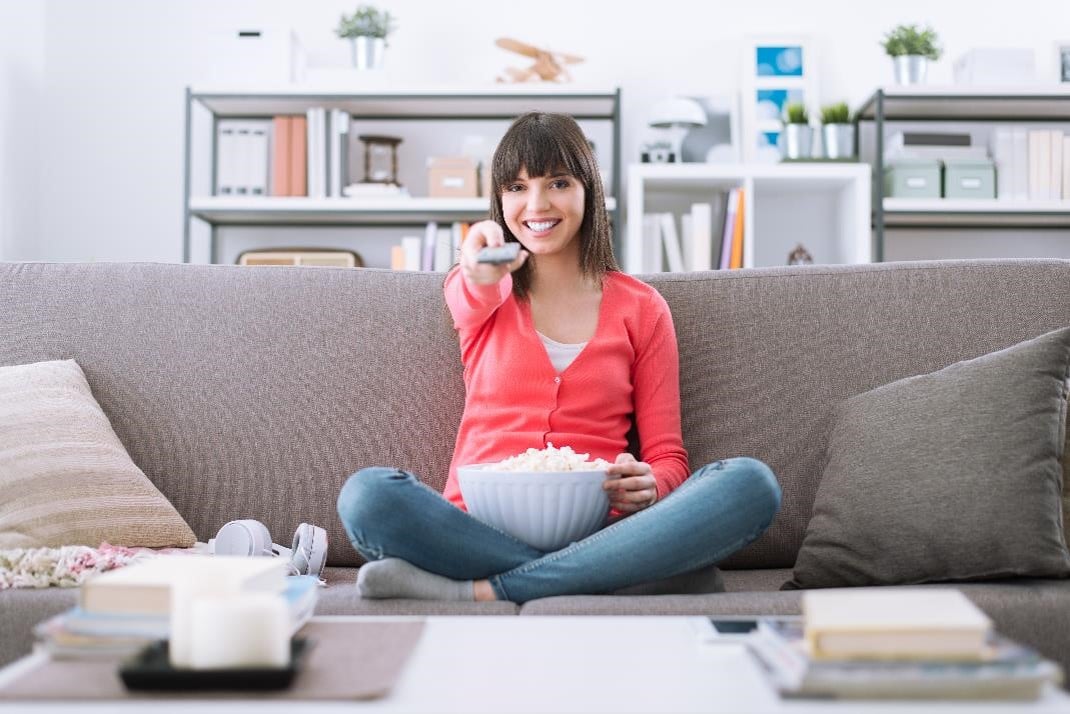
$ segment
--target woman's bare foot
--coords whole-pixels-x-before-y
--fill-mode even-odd
[[[479,580],[473,582],[473,589],[474,599],[477,601],[493,601],[497,600],[495,593],[488,580]]]

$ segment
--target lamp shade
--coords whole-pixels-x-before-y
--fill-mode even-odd
[[[675,128],[684,127],[691,128],[705,126],[707,122],[706,112],[698,102],[684,97],[675,97],[657,103],[652,107],[648,122],[652,128]]]

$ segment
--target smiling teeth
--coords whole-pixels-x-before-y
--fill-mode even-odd
[[[557,221],[549,221],[547,222],[528,222],[527,224],[529,228],[536,232],[543,232],[550,229],[557,224]]]

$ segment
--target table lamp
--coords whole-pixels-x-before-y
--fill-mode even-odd
[[[701,105],[694,100],[684,97],[674,97],[658,102],[652,107],[648,120],[648,125],[653,128],[666,129],[670,131],[670,138],[674,161],[678,162],[682,161],[681,152],[681,147],[686,130],[707,125],[707,119],[705,111]]]

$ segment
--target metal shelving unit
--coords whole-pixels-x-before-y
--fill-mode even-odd
[[[884,256],[884,231],[886,227],[927,229],[982,228],[1064,229],[1070,227],[1070,201],[970,200],[929,199],[925,200],[884,198],[883,191],[885,123],[889,121],[987,123],[1005,122],[1024,123],[1070,122],[1070,87],[1048,86],[980,90],[974,87],[902,87],[879,89],[858,110],[858,122],[875,122],[875,144],[873,182],[873,228],[875,261],[882,261]],[[859,126],[858,135],[861,141],[862,132]]]
[[[185,97],[185,121],[183,261],[191,262],[191,226],[194,218],[210,226],[210,259],[214,264],[219,258],[219,226],[289,227],[306,226],[411,226],[437,220],[478,220],[488,215],[489,199],[450,199],[419,197],[360,198],[238,197],[215,196],[214,160],[210,162],[213,173],[209,194],[194,193],[194,109],[199,106],[211,114],[212,137],[216,136],[216,122],[222,118],[265,118],[282,114],[304,114],[311,106],[345,110],[354,120],[429,121],[511,120],[522,113],[533,110],[571,114],[577,121],[609,122],[612,135],[610,181],[607,191],[607,208],[615,227],[621,226],[618,203],[622,178],[620,89],[594,90],[567,87],[535,88],[520,85],[479,89],[440,88],[355,91],[288,87],[259,89],[224,87],[187,87]],[[216,147],[213,137],[211,151],[214,158]],[[619,253],[621,238],[615,237]]]

